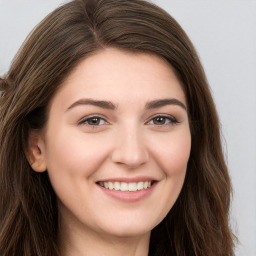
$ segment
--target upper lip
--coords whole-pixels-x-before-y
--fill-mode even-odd
[[[98,182],[96,183],[101,182],[127,182],[125,183],[134,182],[139,182],[144,181],[142,182],[149,181],[156,181],[158,180],[152,177],[143,176],[139,177],[139,176],[137,177],[121,177],[107,178],[96,181]]]

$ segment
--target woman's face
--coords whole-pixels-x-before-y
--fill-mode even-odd
[[[41,135],[38,144],[41,155],[48,171],[51,183],[57,195],[61,223],[64,227],[69,227],[69,231],[95,232],[101,234],[119,236],[137,236],[149,233],[156,225],[160,223],[172,207],[180,192],[184,181],[191,145],[191,138],[185,97],[180,83],[168,63],[157,56],[140,53],[136,54],[109,48],[98,52],[82,61],[67,78],[52,100],[49,107],[49,118],[46,126]]]

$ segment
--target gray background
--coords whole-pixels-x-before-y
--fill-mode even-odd
[[[236,251],[236,256],[256,256],[256,124],[256,1],[248,0],[157,0],[153,1],[169,12],[182,26],[190,37],[197,49],[208,78],[221,120],[224,148],[234,188],[234,195],[232,203],[231,222],[233,229],[240,241]],[[65,2],[64,0],[0,0],[0,76],[7,71],[11,61],[24,39],[31,30],[42,18],[56,7]]]

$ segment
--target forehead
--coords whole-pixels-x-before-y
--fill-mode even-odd
[[[64,102],[77,100],[77,97],[96,98],[107,100],[129,100],[133,102],[137,100],[152,100],[152,98],[166,98],[166,96],[174,97],[186,102],[184,94],[180,82],[177,78],[170,64],[165,60],[155,55],[146,53],[135,53],[112,48],[108,48],[99,51],[84,59],[78,64],[66,79],[60,89],[56,94],[53,101],[62,98]]]

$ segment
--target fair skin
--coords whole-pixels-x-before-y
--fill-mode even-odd
[[[143,256],[148,254],[150,231],[163,220],[172,207],[180,192],[184,181],[191,145],[191,138],[185,96],[180,83],[169,64],[157,56],[141,53],[131,53],[112,48],[108,48],[97,52],[83,60],[79,64],[67,78],[60,89],[52,99],[49,108],[49,118],[44,130],[30,133],[28,157],[33,169],[39,173],[47,170],[52,185],[57,195],[60,221],[59,239],[62,256],[83,256],[124,255]]]

